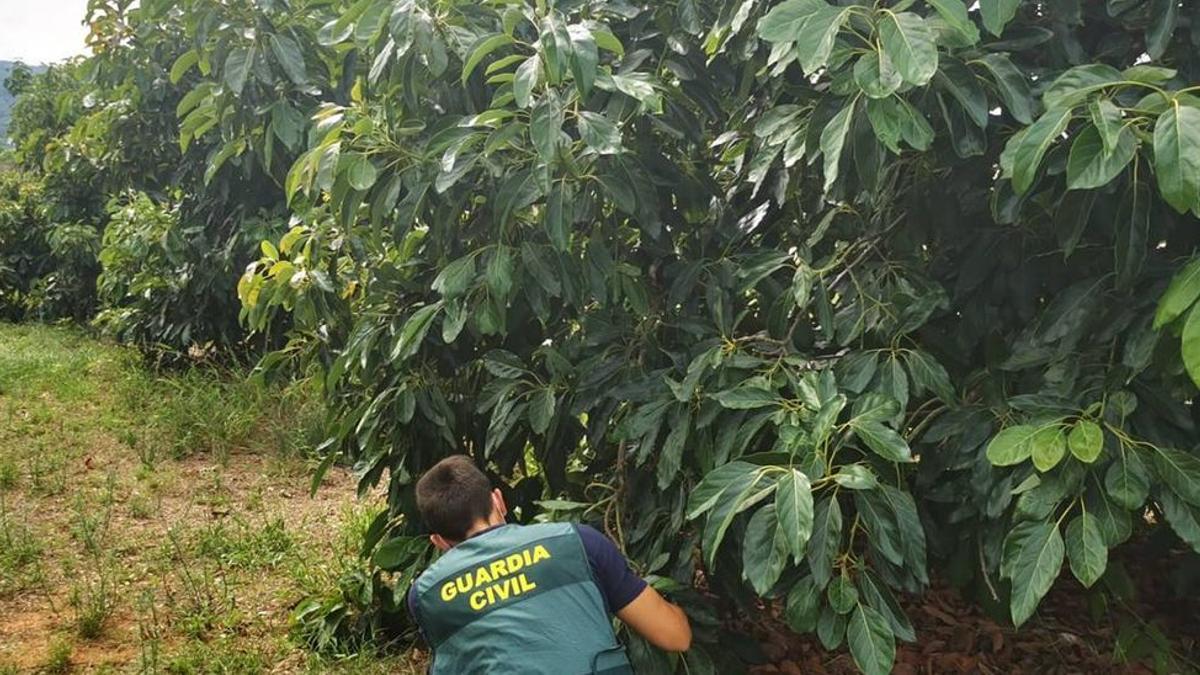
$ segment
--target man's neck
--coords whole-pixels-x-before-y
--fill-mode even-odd
[[[464,541],[480,533],[503,524],[505,522],[501,519],[494,523],[492,518],[488,520],[479,520],[470,528],[466,531]]]

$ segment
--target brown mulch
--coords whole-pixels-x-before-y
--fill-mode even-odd
[[[1074,582],[1066,565],[1060,580],[1034,617],[1018,631],[1007,621],[996,621],[975,602],[949,585],[937,582],[924,596],[903,602],[918,637],[915,643],[898,643],[894,673],[903,675],[965,673],[997,674],[1156,673],[1152,662],[1121,663],[1114,655],[1119,620],[1137,626],[1153,626],[1169,637],[1174,655],[1184,660],[1157,672],[1192,673],[1200,653],[1200,597],[1179,595],[1168,581],[1174,565],[1194,563],[1195,558],[1138,551],[1121,555],[1137,586],[1135,603],[1097,613],[1090,604],[1088,591]],[[858,672],[844,646],[835,652],[826,651],[814,636],[796,636],[777,619],[746,628],[757,639],[769,664],[750,668],[751,675],[782,674],[796,675],[849,674]]]

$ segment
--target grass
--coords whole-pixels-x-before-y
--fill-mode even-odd
[[[418,667],[409,657],[365,652],[347,660],[327,662],[289,640],[291,609],[307,595],[337,593],[339,576],[357,563],[358,538],[380,503],[356,503],[352,477],[335,470],[315,498],[308,498],[308,484],[322,411],[308,384],[283,389],[248,380],[235,371],[199,370],[169,374],[148,370],[133,351],[97,341],[69,328],[0,324],[0,675],[21,672],[257,673],[264,672],[417,673]]]

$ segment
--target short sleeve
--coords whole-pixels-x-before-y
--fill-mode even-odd
[[[583,545],[596,582],[599,587],[609,613],[618,612],[639,596],[647,586],[646,582],[633,572],[623,554],[609,538],[594,528],[586,525],[575,525]]]

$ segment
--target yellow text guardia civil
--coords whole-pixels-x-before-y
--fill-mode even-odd
[[[495,560],[472,571],[466,572],[443,584],[440,594],[443,602],[450,602],[460,595],[470,593],[467,601],[473,610],[480,611],[495,603],[536,589],[537,585],[523,572],[517,573],[521,570],[530,568],[551,557],[550,552],[540,544]]]

